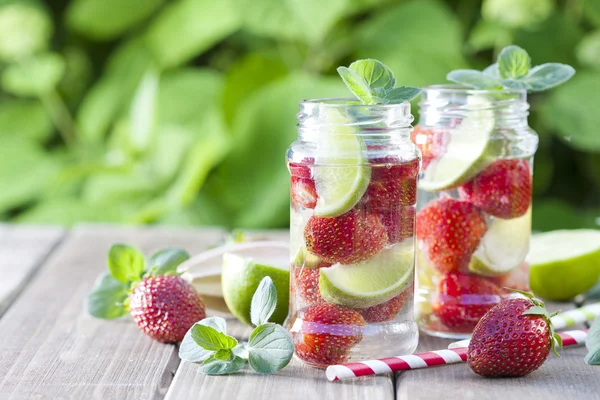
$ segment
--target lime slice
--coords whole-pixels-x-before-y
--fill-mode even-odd
[[[497,218],[492,221],[473,256],[469,265],[469,271],[480,275],[491,276],[501,275],[506,273],[522,264],[527,254],[529,246],[529,240],[531,232],[531,206],[526,213],[520,217],[512,219],[503,219]]]
[[[527,258],[530,265],[530,288],[537,296],[556,301],[567,301],[578,295],[583,293],[595,285],[600,275],[600,230],[559,230],[551,232],[536,234],[531,237],[530,250]]]
[[[311,269],[319,268],[323,263],[318,256],[308,251],[303,244],[298,250],[292,260],[292,264],[299,267],[305,267]]]
[[[366,147],[362,139],[357,135],[356,128],[350,124],[350,119],[337,110],[328,110],[327,113],[334,128],[320,132],[317,138],[317,155],[312,171],[318,198],[313,214],[320,217],[333,217],[341,215],[352,209],[364,194],[370,181],[370,167],[367,166],[368,160],[365,154]]]
[[[451,130],[444,154],[430,162],[422,177],[419,181],[419,187],[428,191],[438,191],[457,187],[467,182],[487,166],[491,161],[489,154],[493,153],[490,139],[494,126],[494,113],[490,108],[492,103],[483,96],[473,95],[468,97],[465,107],[468,111],[468,115],[462,121],[460,125]]]
[[[360,263],[349,265],[336,264],[328,268],[320,269],[319,287],[322,296],[327,302],[354,308],[364,308],[383,303],[396,296],[412,283],[414,264],[414,249],[412,240],[406,240],[382,251],[370,259]]]
[[[277,291],[277,305],[274,313],[271,318],[271,322],[282,324],[288,314],[289,290],[289,268],[285,259],[268,259],[258,262],[250,258],[229,253],[223,255],[222,286],[224,300],[232,314],[242,322],[251,325],[250,316],[250,308],[253,295],[262,279],[266,276],[271,277]]]

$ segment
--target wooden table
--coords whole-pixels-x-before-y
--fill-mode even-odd
[[[585,365],[583,359],[586,352],[584,347],[564,349],[561,359],[552,356],[541,369],[527,377],[516,379],[486,379],[476,375],[464,364],[459,364],[341,382],[327,382],[323,370],[306,367],[295,361],[278,373],[270,376],[260,376],[248,370],[229,376],[206,376],[197,372],[197,366],[179,360],[176,346],[157,343],[140,333],[129,318],[116,321],[103,321],[87,316],[84,310],[84,300],[98,274],[104,271],[107,250],[112,243],[119,241],[131,243],[149,252],[168,246],[183,247],[193,254],[222,242],[225,232],[220,229],[128,228],[97,225],[81,225],[69,231],[60,228],[0,225],[0,399],[161,399],[299,399],[306,400],[329,399],[514,399],[529,398],[552,399],[600,399],[600,368]],[[450,341],[422,336],[418,351],[445,348]],[[230,319],[228,331],[241,339],[247,337],[249,329]],[[573,308],[570,304],[552,305],[564,309]]]

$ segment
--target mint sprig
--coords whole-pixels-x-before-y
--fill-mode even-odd
[[[378,104],[397,104],[411,100],[420,94],[422,90],[418,88],[405,86],[395,87],[396,80],[392,71],[380,61],[372,59],[355,60],[349,67],[338,67],[337,70],[343,81],[350,90],[362,103],[367,105]]]
[[[451,71],[447,76],[447,80],[477,89],[499,90],[504,89],[523,89],[533,92],[543,91],[559,85],[570,79],[575,73],[575,69],[569,65],[557,63],[547,63],[531,68],[531,58],[526,51],[519,46],[511,45],[503,49],[499,54],[496,62],[482,71],[466,69]]]
[[[218,317],[205,318],[194,325],[186,334],[180,346],[179,355],[180,359],[195,363],[201,363],[199,372],[210,375],[218,375],[229,374],[239,371],[248,362],[251,368],[255,371],[262,374],[270,374],[278,371],[288,364],[293,354],[293,344],[290,333],[280,325],[268,322],[274,311],[277,303],[277,294],[276,289],[270,277],[265,277],[261,281],[253,296],[251,304],[251,321],[256,326],[250,336],[248,343],[238,343],[236,339],[226,334],[226,321]]]
[[[108,319],[114,319],[126,315],[129,311],[129,296],[133,287],[145,277],[169,274],[176,274],[177,266],[189,258],[189,254],[183,250],[174,248],[163,249],[153,254],[147,261],[141,251],[133,246],[119,243],[112,246],[109,251],[107,259],[108,271],[98,278],[87,299],[87,309],[89,314],[97,318]]]
[[[600,365],[600,318],[596,318],[590,327],[586,341],[586,345],[588,352],[584,360],[589,365]]]

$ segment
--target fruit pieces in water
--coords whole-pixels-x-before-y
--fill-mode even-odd
[[[554,340],[549,317],[543,308],[543,303],[536,299],[519,298],[506,300],[493,308],[483,316],[475,328],[467,352],[467,361],[470,368],[477,374],[488,377],[519,377],[527,375],[536,370],[545,362],[554,346]],[[523,314],[535,307],[542,307],[538,314]]]
[[[390,321],[394,320],[412,294],[413,292],[413,285],[407,288],[397,296],[384,303],[370,307],[361,309],[356,309],[354,310],[361,314],[367,323],[376,323]]]
[[[382,157],[369,160],[372,165],[371,179],[365,195],[367,205],[367,209],[375,211],[386,211],[395,210],[402,206],[409,206],[416,204],[416,197],[417,185],[416,181],[419,170],[418,158],[409,162],[402,162],[394,157]]]
[[[307,250],[319,257],[326,262],[334,263],[351,264],[368,259],[377,253],[384,247],[388,240],[385,226],[381,222],[377,215],[365,213],[359,210],[355,209],[347,213],[333,218],[312,216],[308,221],[304,231],[305,241]]]
[[[309,305],[320,304],[325,302],[319,290],[319,270],[317,269],[304,268],[297,266],[293,266],[294,276],[294,287],[297,295],[304,305]]]
[[[499,218],[508,219],[516,218],[525,214],[531,205],[532,177],[530,165],[526,160],[518,159],[504,159],[495,161],[471,180],[459,188],[460,196],[478,207],[488,214]]]
[[[415,126],[410,136],[412,141],[420,150],[422,157],[422,163],[421,167],[424,171],[431,162],[443,152],[443,133],[429,129],[425,129],[419,126]]]
[[[433,299],[432,309],[434,313],[445,326],[455,332],[462,333],[470,333],[483,315],[501,301],[501,296],[506,292],[487,279],[479,276],[462,273],[453,272],[443,276],[439,283],[437,297]]]
[[[299,311],[298,317],[302,319],[301,334],[293,332],[296,353],[299,358],[315,366],[323,366],[346,362],[348,351],[362,339],[362,330],[365,324],[364,318],[357,312],[334,305],[328,304],[320,304],[309,307],[303,311]]]
[[[484,217],[480,210],[470,203],[465,201],[448,198],[441,198],[428,204],[416,214],[416,231],[418,240],[423,244],[422,249],[433,266],[441,273],[446,273],[466,268],[472,256],[479,244],[487,229],[487,225]]]
[[[379,213],[380,220],[386,229],[388,238],[388,243],[391,244],[397,243],[414,235],[415,225],[415,214],[416,212],[414,206],[406,206],[404,207]]]
[[[311,158],[306,164],[289,162],[289,168],[291,176],[291,195],[292,205],[296,207],[300,206],[311,209],[315,208],[318,197],[316,191],[315,183],[312,177],[312,173],[309,165],[315,162]]]
[[[166,343],[173,343],[180,342],[184,337],[187,331],[197,322],[206,317],[204,304],[193,286],[178,275],[160,275],[147,278],[137,284],[130,299],[130,312],[140,330],[155,340]]]
[[[516,268],[505,274],[497,276],[490,278],[491,281],[495,283],[498,287],[503,288],[515,289],[526,292],[530,291],[529,282],[529,265],[525,262]]]

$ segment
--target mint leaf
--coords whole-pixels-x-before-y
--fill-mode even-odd
[[[497,79],[500,80],[501,78],[497,62],[487,67],[482,71],[484,75],[486,75]]]
[[[523,49],[516,45],[512,45],[504,48],[498,56],[498,66],[501,77],[507,79],[517,79],[527,75],[531,66],[531,60],[527,52]]]
[[[530,70],[528,75],[522,80],[530,85],[532,91],[542,91],[559,85],[570,79],[575,73],[575,69],[569,65],[557,63],[547,63],[535,67]]]
[[[124,244],[115,244],[110,248],[108,256],[108,267],[113,277],[121,282],[126,283],[130,281],[138,281],[144,272],[144,256],[137,248]]]
[[[393,72],[386,66],[378,60],[370,59],[365,59],[361,60],[354,61],[349,67],[349,70],[353,72],[358,76],[368,85],[372,92],[376,89],[382,89],[386,90],[394,88],[396,81]]]
[[[342,80],[351,92],[364,104],[372,104],[373,100],[373,97],[369,86],[365,80],[354,72],[349,69],[345,67],[340,67],[336,69]]]
[[[523,89],[529,90],[532,89],[530,85],[526,82],[521,80],[508,79],[504,79],[502,82],[502,86],[505,88],[510,89],[522,90]]]
[[[280,325],[269,323],[256,327],[250,336],[248,345],[249,363],[250,367],[255,371],[259,373],[266,374],[274,373],[285,367],[289,362],[293,354],[294,348],[290,333]]]
[[[209,317],[211,318],[206,318],[198,322],[191,328],[187,332],[179,347],[179,355],[180,359],[195,363],[203,362],[212,355],[214,354],[214,351],[206,350],[197,344],[192,337],[192,331],[195,326],[199,324],[213,328],[219,332],[226,334],[226,322],[223,318],[217,317]]]
[[[210,326],[203,325],[198,323],[191,328],[191,338],[200,346],[206,350],[213,351],[217,351],[223,349],[232,349],[238,344],[236,339],[221,332]]]
[[[247,343],[245,342],[241,342],[243,343],[238,343],[238,345],[234,348],[232,350],[235,355],[238,356],[247,361],[249,356],[249,353],[247,347]]]
[[[386,91],[383,99],[385,104],[392,103],[398,104],[405,101],[409,101],[418,96],[422,91],[422,89],[414,87],[401,86],[401,87],[394,88]]]
[[[214,353],[214,357],[217,359],[222,360],[229,360],[233,358],[234,356],[232,350],[233,349],[220,349]]]
[[[152,275],[156,275],[175,274],[178,266],[189,258],[189,254],[185,251],[181,249],[171,248],[167,248],[154,253],[148,261],[148,269]]]
[[[96,281],[92,290],[87,299],[87,309],[89,314],[97,318],[110,319],[118,318],[128,313],[128,308],[125,304],[129,294],[129,285],[121,282],[107,272],[99,277]]]
[[[586,341],[586,346],[588,350],[588,353],[584,359],[587,364],[592,365],[600,365],[600,318],[596,318],[590,327]]]
[[[454,82],[479,89],[491,89],[501,87],[501,80],[491,76],[483,72],[475,70],[464,69],[462,70],[458,70],[452,71],[447,74],[447,79]]]
[[[277,305],[277,292],[272,280],[269,276],[265,276],[260,282],[252,298],[250,314],[251,322],[256,326],[267,323],[269,319],[272,315]]]
[[[245,365],[245,361],[241,358],[236,356],[230,360],[221,360],[213,356],[209,356],[200,367],[199,371],[204,374],[211,375],[219,375],[228,374],[236,372],[241,369]]]

